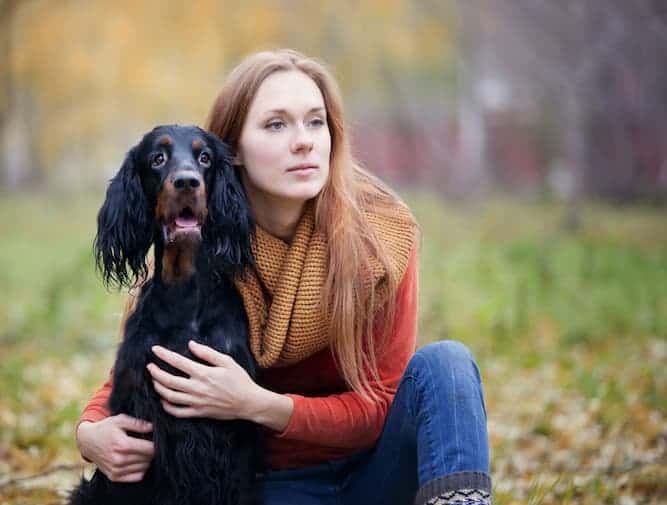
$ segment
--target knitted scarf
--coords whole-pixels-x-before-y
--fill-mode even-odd
[[[253,251],[256,267],[244,277],[234,282],[242,297],[249,322],[251,350],[261,368],[286,366],[300,361],[326,348],[330,344],[329,325],[329,316],[321,307],[321,294],[328,270],[327,240],[323,233],[315,229],[314,210],[309,203],[298,224],[292,243],[288,244],[270,234],[258,226],[253,244]],[[382,241],[392,265],[401,279],[405,273],[416,235],[408,209],[399,204],[390,218],[367,212],[366,216],[374,232]],[[371,276],[365,283],[365,292],[370,294],[371,283],[375,285],[375,295],[376,307],[386,299],[385,270],[379,260],[370,257]]]

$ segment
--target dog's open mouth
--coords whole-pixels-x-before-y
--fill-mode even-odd
[[[168,244],[184,240],[191,241],[201,241],[201,227],[203,219],[197,216],[191,207],[185,206],[174,219],[164,226],[164,234],[165,242]]]
[[[175,219],[175,223],[176,227],[181,228],[189,228],[198,227],[199,225],[198,221],[190,207],[185,207]]]

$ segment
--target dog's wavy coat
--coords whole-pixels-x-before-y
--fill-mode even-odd
[[[95,245],[97,264],[106,284],[130,287],[148,275],[146,257],[150,247],[154,246],[154,275],[142,285],[136,309],[128,319],[113,371],[113,386],[109,405],[112,415],[124,413],[153,423],[154,460],[140,483],[112,483],[97,469],[90,481],[84,480],[69,498],[72,505],[147,505],[230,505],[255,503],[254,479],[259,467],[259,429],[250,422],[175,418],[164,411],[146,368],[147,363],[154,362],[171,373],[184,375],[159,360],[151,351],[151,346],[160,345],[194,359],[186,344],[191,339],[230,355],[255,378],[256,364],[249,348],[247,322],[242,302],[231,280],[252,264],[251,245],[253,226],[244,191],[232,166],[230,151],[217,137],[196,127],[160,126],[145,135],[139,144],[130,150],[117,175],[112,179],[98,217],[98,229]]]

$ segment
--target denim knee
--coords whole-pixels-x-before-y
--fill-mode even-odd
[[[406,375],[417,376],[426,372],[431,375],[431,380],[437,383],[442,381],[447,382],[455,381],[457,389],[462,388],[466,389],[470,387],[477,389],[481,383],[479,371],[471,352],[463,343],[452,340],[445,340],[428,344],[418,350],[408,364]]]
[[[448,369],[468,366],[472,364],[476,367],[473,356],[468,347],[458,341],[448,340],[430,343],[417,350],[408,366],[422,366],[427,363],[431,369]]]
[[[421,485],[434,479],[462,472],[479,472],[488,473],[489,463],[488,438],[486,427],[486,412],[479,372],[470,350],[458,341],[441,341],[424,346],[416,352],[408,364],[404,378],[407,385],[405,390],[410,391],[405,402],[409,413],[415,420],[419,452],[419,479]]]

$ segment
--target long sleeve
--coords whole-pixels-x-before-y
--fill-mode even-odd
[[[275,435],[277,439],[287,439],[312,444],[345,449],[358,449],[371,446],[379,437],[388,411],[405,368],[416,347],[418,281],[417,253],[413,250],[408,267],[400,284],[397,293],[395,318],[390,332],[384,341],[385,345],[379,352],[378,363],[379,382],[372,382],[371,387],[379,398],[372,401],[364,400],[358,393],[348,392],[322,397],[310,397],[294,394],[288,394],[294,400],[294,410],[287,427],[283,432]]]
[[[96,422],[110,416],[110,411],[108,406],[108,402],[112,387],[112,375],[110,372],[109,376],[105,382],[94,394],[85,407],[79,419],[77,425],[84,421]]]
[[[83,409],[76,427],[83,421],[97,422],[111,415],[108,405],[108,401],[111,394],[113,372],[111,372],[105,382],[94,394]],[[138,295],[131,292],[129,296],[124,309],[120,327],[121,339],[127,319],[134,310],[138,300]],[[138,289],[133,290],[138,292]]]

